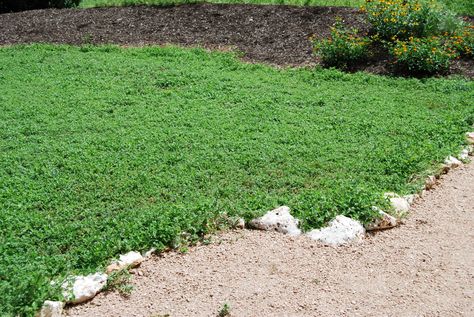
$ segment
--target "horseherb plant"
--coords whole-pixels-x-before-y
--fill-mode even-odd
[[[406,194],[419,188],[426,173],[449,154],[457,153],[474,118],[474,82],[460,79],[399,79],[363,74],[345,74],[337,70],[275,69],[268,66],[242,63],[229,53],[208,53],[203,50],[156,47],[136,48],[32,45],[0,48],[0,201],[0,316],[33,316],[45,300],[61,299],[59,284],[51,285],[69,275],[85,274],[102,269],[116,256],[132,250],[143,251],[155,246],[158,251],[170,246],[183,247],[183,241],[194,241],[219,227],[223,219],[238,217],[252,218],[281,205],[288,205],[305,230],[323,225],[339,213],[364,221],[373,218],[372,204],[385,208],[383,193],[389,191]]]

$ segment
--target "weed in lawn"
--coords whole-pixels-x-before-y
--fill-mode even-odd
[[[93,35],[89,34],[85,34],[82,38],[82,43],[85,45],[91,45],[93,41]]]
[[[133,289],[133,285],[130,284],[131,280],[131,275],[127,268],[122,270],[116,271],[111,273],[108,278],[107,283],[104,290],[107,291],[117,291],[123,296],[129,296]]]
[[[383,192],[408,193],[419,187],[428,170],[450,154],[459,152],[474,111],[474,82],[460,79],[401,79],[362,74],[347,74],[334,70],[287,69],[279,70],[267,66],[241,63],[230,54],[210,53],[198,49],[160,48],[78,47],[34,45],[0,48],[0,206],[0,315],[33,315],[46,299],[61,299],[60,290],[51,287],[50,280],[60,280],[68,275],[87,274],[104,268],[112,258],[131,250],[146,251],[153,247],[159,251],[183,240],[192,242],[221,227],[221,216],[252,218],[281,205],[291,206],[294,215],[302,220],[303,229],[322,226],[338,213],[366,221],[373,215],[372,204],[384,206]]]
[[[223,306],[220,310],[218,314],[218,317],[223,317],[230,316],[230,305],[226,303],[225,302]]]

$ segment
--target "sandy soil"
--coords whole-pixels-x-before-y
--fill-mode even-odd
[[[474,316],[474,163],[443,176],[442,184],[419,200],[402,226],[369,236],[362,244],[345,247],[326,247],[302,237],[292,238],[281,234],[246,230],[229,232],[217,237],[212,245],[195,247],[185,254],[170,253],[155,257],[133,271],[134,292],[127,299],[116,292],[100,294],[89,303],[67,309],[70,316],[216,316],[225,303],[230,305],[231,316]]]

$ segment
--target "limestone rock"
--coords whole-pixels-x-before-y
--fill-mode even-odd
[[[330,226],[319,229],[315,229],[311,231],[306,234],[311,239],[319,241],[325,244],[334,246],[346,244],[356,242],[360,242],[363,238],[365,234],[365,229],[359,222],[345,216],[339,215],[328,224]]]
[[[409,210],[410,206],[409,202],[404,198],[402,197],[392,197],[394,198],[390,198],[391,205],[397,213],[398,212],[406,212]]]
[[[372,222],[364,226],[367,231],[378,230],[388,229],[397,226],[399,222],[396,218],[388,214],[376,207],[373,207],[373,209],[378,211],[379,213],[380,217],[376,219]]]
[[[428,190],[432,189],[436,184],[436,177],[434,176],[430,176],[426,179],[425,184],[425,189]]]
[[[445,160],[445,164],[451,168],[455,168],[461,166],[463,163],[456,158],[452,156],[450,156]]]
[[[407,195],[403,197],[407,201],[409,205],[412,205],[415,201],[418,197],[419,199],[419,195],[415,194],[410,194],[412,195]]]
[[[118,263],[123,266],[131,266],[133,267],[138,265],[143,262],[144,258],[143,257],[139,252],[132,251],[122,255],[120,255]]]
[[[116,271],[121,271],[119,270],[123,269],[119,264],[118,262],[115,262],[111,263],[111,264],[107,266],[106,270],[105,270],[107,274],[109,274]]]
[[[62,315],[64,304],[65,306],[64,302],[56,301],[45,301],[40,312],[38,316],[41,317],[61,317]]]
[[[156,251],[156,248],[152,248],[144,254],[144,258],[148,258],[152,256]]]
[[[446,174],[450,171],[451,167],[449,165],[445,164],[444,165],[443,163],[441,172],[442,174]]]
[[[268,212],[263,216],[259,218],[253,219],[249,224],[252,228],[263,230],[274,230],[282,233],[287,234],[294,236],[300,235],[301,231],[298,227],[299,221],[290,214],[290,208],[286,206],[283,206]]]
[[[107,275],[102,273],[97,273],[86,276],[77,276],[64,282],[62,286],[63,288],[63,294],[66,299],[68,303],[72,303],[74,304],[81,303],[93,298],[106,284],[107,280]]]
[[[242,218],[238,218],[240,219],[237,219],[235,226],[236,229],[244,229],[245,227],[245,220]]]
[[[106,272],[109,273],[127,268],[128,267],[135,267],[139,265],[145,259],[139,252],[131,251],[123,255],[120,255],[119,260],[114,262],[111,264],[106,268]]]
[[[462,160],[468,160],[469,158],[469,149],[465,148],[467,149],[463,149],[459,155],[459,159]]]
[[[474,144],[472,144],[467,147],[467,148],[469,155],[474,155]]]
[[[410,204],[407,198],[398,196],[397,194],[389,192],[384,194],[385,198],[389,198],[391,205],[395,211],[399,213],[403,213],[408,211],[410,207]]]

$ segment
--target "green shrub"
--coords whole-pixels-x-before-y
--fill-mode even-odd
[[[314,42],[314,48],[315,54],[321,58],[323,63],[327,66],[332,66],[344,69],[357,62],[362,61],[367,58],[368,52],[368,47],[370,43],[369,39],[365,37],[360,37],[357,30],[344,28],[341,21],[337,21],[331,31],[331,35],[329,39],[318,40]]]
[[[393,41],[400,40],[405,40],[411,37],[423,37],[442,34],[446,32],[453,33],[462,27],[463,22],[457,16],[435,1],[409,0],[367,0],[365,6],[361,9],[367,12],[367,18],[372,28],[372,32],[378,36],[383,40]]]
[[[28,10],[47,8],[64,8],[77,6],[81,0],[0,0],[0,12],[10,12]]]
[[[466,26],[462,31],[455,34],[450,37],[448,41],[449,45],[462,56],[470,58],[474,58],[474,26]]]
[[[367,20],[371,24],[370,37],[360,37],[355,29],[346,29],[339,20],[332,29],[330,38],[315,43],[315,53],[320,56],[325,66],[335,66],[343,69],[369,58],[369,45],[375,49],[373,55],[381,54],[383,56],[388,53],[394,61],[394,64],[398,70],[408,74],[434,74],[448,71],[452,59],[461,55],[471,57],[474,50],[474,41],[473,30],[471,26],[467,27],[463,21],[436,1],[412,0],[366,0],[366,5],[360,9],[367,12]]]
[[[450,47],[446,44],[442,38],[436,37],[427,37],[425,38],[411,38],[407,41],[397,41],[394,46],[390,49],[390,53],[395,60],[394,63],[398,69],[404,72],[424,74],[432,74],[444,72],[448,70],[451,62],[458,54]]]

